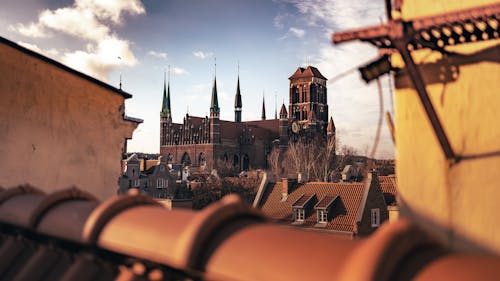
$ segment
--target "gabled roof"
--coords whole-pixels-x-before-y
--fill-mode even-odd
[[[297,208],[305,208],[305,207],[315,196],[315,194],[304,194],[298,198],[292,205],[292,207]]]
[[[280,118],[286,118],[288,114],[287,111],[285,104],[282,104],[282,106],[280,112]]]
[[[334,196],[330,195],[326,195],[315,205],[315,209],[328,209],[331,205],[339,196],[337,195]]]
[[[7,39],[0,36],[0,43],[11,47],[25,54],[45,62],[61,69],[72,74],[80,77],[92,83],[96,84],[113,92],[120,95],[126,99],[133,97],[131,94],[124,92],[124,91],[104,82],[67,66],[57,61],[47,57],[41,54],[28,49],[17,44]]]
[[[305,194],[313,194],[322,199],[328,196],[332,197],[339,196],[331,209],[331,219],[323,229],[327,230],[336,231],[354,232],[359,210],[365,193],[365,184],[357,182],[353,183],[339,183],[315,182],[300,184],[289,194],[286,201],[281,201],[282,197],[282,182],[269,185],[262,201],[261,209],[265,214],[278,221],[287,222],[291,223],[293,219],[293,210],[292,205],[300,199]],[[317,222],[316,212],[308,213],[303,226],[308,227],[314,227]]]
[[[309,66],[306,68],[299,67],[292,76],[289,77],[289,79],[306,78],[313,77],[320,78],[326,80],[328,79],[322,75],[318,69],[312,66]]]
[[[383,193],[389,193],[395,196],[397,195],[397,186],[396,179],[395,175],[391,175],[387,176],[378,176],[380,186]]]

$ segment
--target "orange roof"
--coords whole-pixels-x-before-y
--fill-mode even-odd
[[[395,196],[397,195],[397,188],[396,177],[393,175],[389,175],[391,176],[379,176],[379,183],[381,187],[382,192],[384,193],[388,193]]]
[[[306,68],[299,67],[292,76],[289,77],[289,79],[291,79],[304,78],[315,77],[327,80],[327,78],[322,75],[318,69],[312,66],[309,66]]]
[[[495,256],[449,252],[440,242],[406,219],[400,219],[393,223],[386,223],[370,237],[362,240],[293,228],[268,223],[258,210],[250,208],[234,195],[228,196],[198,212],[187,210],[170,210],[150,198],[137,194],[120,195],[100,203],[91,195],[73,188],[47,194],[27,185],[0,191],[0,276],[5,280],[183,280],[325,280],[333,278],[340,280],[390,280],[390,277],[411,276],[423,281],[448,279],[475,280],[480,276],[482,280],[497,280],[500,273],[500,259]],[[304,258],[304,253],[314,253],[314,259]]]
[[[285,201],[281,201],[282,195],[282,182],[266,187],[269,189],[264,196],[261,206],[262,211],[267,215],[274,219],[279,221],[292,222],[293,216],[292,204],[305,194],[315,194],[317,199],[321,201],[324,197],[331,197],[340,196],[333,205],[331,210],[332,214],[332,218],[323,229],[337,231],[341,231],[354,232],[358,213],[362,200],[365,189],[364,183],[336,183],[314,182],[301,184],[289,194]],[[316,212],[310,212],[302,226],[312,227],[317,223]]]

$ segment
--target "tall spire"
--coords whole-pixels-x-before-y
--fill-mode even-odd
[[[278,119],[277,110],[277,94],[275,90],[275,114],[274,119]]]
[[[242,103],[240,88],[239,75],[239,63],[238,65],[238,73],[237,86],[235,98],[235,122],[241,122]]]
[[[215,69],[214,82],[212,90],[211,104],[210,109],[210,113],[211,117],[218,117],[219,115],[220,109],[219,109],[217,92],[216,75],[216,58],[215,61]]]
[[[171,113],[170,94],[170,65],[169,67],[168,86],[166,84],[166,73],[164,73],[164,82],[163,99],[162,106],[161,117],[171,118]]]
[[[262,112],[261,119],[264,120],[266,119],[265,104],[264,96],[264,92],[263,90],[263,94],[262,107]]]

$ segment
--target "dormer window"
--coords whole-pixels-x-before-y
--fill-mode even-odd
[[[303,194],[305,195],[300,196],[292,205],[293,212],[294,216],[294,222],[299,223],[303,223],[308,215],[309,210],[316,199],[314,198],[316,198],[315,194],[309,195]]]
[[[332,216],[331,211],[333,205],[338,196],[334,196],[326,195],[316,204],[314,208],[315,208],[317,215],[317,226],[321,227],[325,227],[329,220]]]
[[[328,211],[326,210],[317,210],[317,217],[318,223],[327,223],[328,221]]]
[[[299,222],[301,222],[305,220],[305,210],[303,209],[295,209],[295,220]]]

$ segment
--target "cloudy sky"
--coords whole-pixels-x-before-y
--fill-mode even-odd
[[[378,119],[378,98],[376,85],[362,82],[357,71],[352,71],[338,80],[333,78],[375,58],[378,50],[366,44],[352,43],[336,46],[330,43],[331,32],[380,23],[384,18],[383,1],[363,0],[276,0],[272,1],[216,0],[58,0],[3,0],[0,12],[0,35],[113,85],[118,86],[120,74],[123,78],[123,89],[134,96],[126,102],[127,115],[143,119],[144,123],[139,126],[128,146],[129,151],[159,152],[159,113],[161,105],[164,72],[170,64],[171,101],[174,121],[181,122],[186,113],[197,116],[205,116],[209,111],[210,96],[214,73],[214,58],[217,57],[217,81],[222,120],[234,120],[234,100],[238,71],[238,61],[243,104],[243,120],[256,120],[260,118],[262,96],[265,95],[267,116],[274,117],[275,104],[288,103],[288,78],[299,66],[314,65],[328,78],[328,103],[342,144],[355,147],[362,154],[370,150],[373,143]],[[377,157],[389,158],[394,156],[394,149],[384,120]],[[383,78],[384,107],[392,112],[388,79]]]

